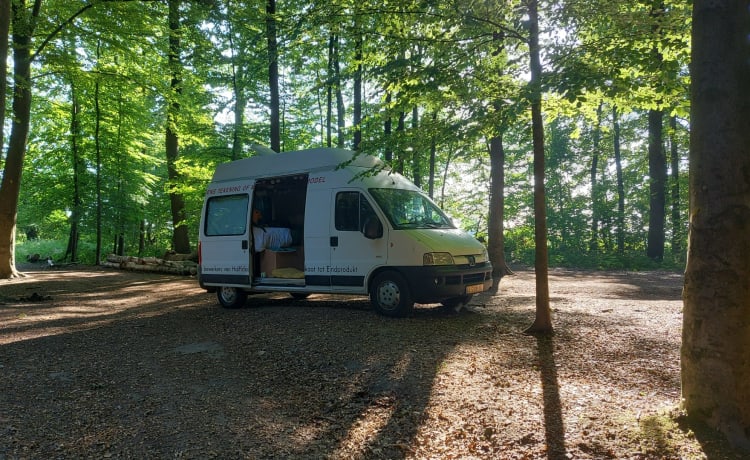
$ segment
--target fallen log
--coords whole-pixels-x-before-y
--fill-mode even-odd
[[[168,251],[164,254],[163,259],[169,261],[190,261],[197,262],[198,258],[197,251],[186,254],[177,253],[173,251]]]
[[[146,257],[120,256],[113,254],[109,254],[104,261],[100,262],[102,266],[127,270],[184,275],[195,275],[197,272],[197,263],[189,260],[175,261],[168,261],[152,257]]]

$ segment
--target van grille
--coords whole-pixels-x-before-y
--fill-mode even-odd
[[[472,284],[481,283],[491,278],[491,272],[487,272],[473,273],[472,274],[447,276],[445,278],[445,284],[449,285]]]

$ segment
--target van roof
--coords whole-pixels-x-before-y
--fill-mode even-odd
[[[214,182],[244,178],[278,176],[306,172],[335,169],[339,165],[349,162],[346,166],[354,166],[366,168],[384,168],[385,164],[376,157],[344,149],[326,148],[316,148],[312,149],[284,152],[273,154],[263,154],[218,165],[213,177]]]

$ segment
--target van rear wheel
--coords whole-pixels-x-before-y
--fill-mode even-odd
[[[225,308],[238,308],[244,305],[247,298],[247,294],[245,291],[235,287],[223,286],[217,289],[217,297],[220,304]]]
[[[412,311],[414,303],[411,296],[407,282],[401,274],[392,271],[382,273],[375,278],[370,289],[370,299],[373,306],[378,313],[388,316],[398,317],[407,315]]]

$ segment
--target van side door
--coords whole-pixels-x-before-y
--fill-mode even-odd
[[[334,189],[332,198],[334,206],[330,232],[330,264],[327,268],[333,290],[366,293],[366,281],[368,274],[377,267],[385,264],[387,260],[387,229],[364,193],[357,189]],[[378,228],[380,234],[365,236],[368,226]]]
[[[306,285],[322,292],[330,291],[330,278],[325,271],[330,264],[330,227],[329,223],[332,211],[330,186],[328,186],[328,175],[323,172],[309,175],[306,199],[304,229],[304,253],[305,281]]]
[[[236,286],[250,286],[252,277],[251,217],[250,210],[254,180],[237,182],[211,184],[207,189],[200,232],[201,256],[201,282],[207,285]]]

